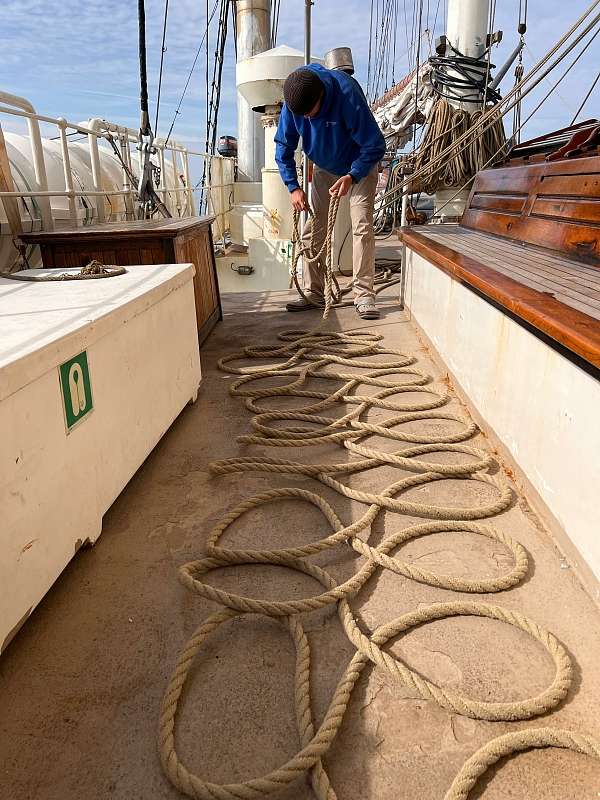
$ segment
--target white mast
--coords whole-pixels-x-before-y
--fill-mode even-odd
[[[264,132],[259,114],[256,113],[238,91],[237,98],[238,122],[238,180],[244,181],[261,182],[261,170],[264,165]],[[237,0],[237,31],[236,42],[238,63],[269,49],[271,45],[270,37],[271,21],[271,0]]]
[[[451,44],[465,56],[475,58],[481,58],[486,48],[486,40],[489,24],[489,0],[449,0],[448,6],[446,35]]]
[[[449,0],[446,34],[449,44],[465,56],[478,59],[482,57],[486,49],[486,42],[489,25],[489,0]],[[460,103],[456,101],[450,100],[451,104],[473,112],[481,105],[476,103]],[[456,94],[467,94],[469,89],[455,90]],[[448,45],[445,56],[451,56],[453,52]]]
[[[489,27],[489,0],[449,0],[447,17],[446,34],[448,42],[445,56],[450,57],[454,54],[450,45],[457,50],[464,56],[475,58],[481,58],[486,50],[486,44]],[[443,216],[448,217],[461,216],[469,193],[466,189],[443,209]],[[459,187],[449,189],[437,190],[435,198],[435,205],[436,209],[444,205],[456,192]],[[472,112],[481,107],[481,103],[457,100],[449,97],[448,101],[452,106]],[[458,95],[472,94],[472,89],[466,88],[453,88],[453,94]],[[451,70],[447,71],[452,74]]]

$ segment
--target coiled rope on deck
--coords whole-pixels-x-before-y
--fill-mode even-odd
[[[472,757],[467,760],[454,780],[450,789],[446,795],[445,800],[467,800],[478,779],[492,766],[504,757],[529,749],[552,748],[562,748],[600,759],[600,742],[589,736],[566,730],[548,728],[536,728],[508,733],[494,739],[478,750]]]
[[[77,272],[64,272],[60,270],[56,270],[56,274],[32,275],[28,275],[26,272],[17,274],[0,271],[0,277],[18,281],[31,282],[54,282],[84,280],[90,280],[120,276],[127,272],[126,268],[115,265],[105,265],[96,260],[92,260]]]
[[[307,463],[259,455],[219,460],[210,465],[214,475],[251,471],[308,476],[369,507],[361,517],[345,526],[329,503],[315,492],[295,487],[275,489],[250,497],[231,510],[209,533],[204,556],[179,567],[179,579],[187,589],[224,607],[200,625],[181,652],[161,706],[159,744],[164,771],[178,789],[196,800],[253,800],[279,790],[307,772],[318,800],[336,800],[321,760],[337,735],[355,683],[366,665],[371,662],[420,698],[433,701],[454,713],[485,720],[524,720],[549,712],[566,696],[572,681],[571,661],[561,643],[548,631],[520,613],[476,600],[435,603],[402,615],[371,632],[365,632],[356,619],[349,602],[380,568],[431,586],[469,593],[500,592],[518,584],[528,572],[528,557],[522,546],[504,533],[474,521],[502,512],[511,504],[511,489],[487,472],[492,462],[488,453],[464,443],[477,431],[475,426],[461,416],[438,411],[448,401],[448,394],[427,385],[430,378],[415,367],[415,359],[381,344],[383,337],[367,331],[337,332],[318,330],[280,333],[280,344],[251,346],[219,360],[220,369],[240,376],[230,385],[230,394],[242,397],[253,415],[254,434],[238,437],[241,443],[271,447],[305,448],[334,443],[350,453],[350,460],[337,463]],[[276,619],[289,631],[296,650],[295,687],[296,719],[301,748],[287,763],[261,777],[233,784],[213,784],[190,772],[177,755],[174,733],[178,705],[193,659],[216,628],[244,614],[257,614]],[[389,640],[421,624],[454,616],[474,616],[501,621],[524,631],[543,646],[555,664],[555,675],[549,686],[535,696],[514,702],[481,701],[433,684],[383,649]],[[514,565],[503,575],[493,578],[469,578],[434,573],[390,554],[410,539],[441,532],[462,532],[485,536],[503,544],[512,555]],[[227,529],[251,509],[292,498],[317,507],[331,530],[330,534],[306,545],[274,549],[233,549],[219,543]],[[298,615],[335,605],[345,633],[357,651],[340,680],[320,726],[315,731],[310,702],[310,647]],[[266,564],[307,574],[321,586],[320,593],[303,599],[261,600],[218,589],[207,579],[213,570],[247,564]],[[496,491],[496,500],[476,507],[456,508],[398,499],[398,495],[416,486],[430,485],[447,478],[482,481]],[[340,585],[328,572],[307,560],[314,554],[347,544],[366,559],[354,575]],[[395,481],[379,493],[353,489],[332,476],[353,475],[383,465],[417,473]],[[430,520],[395,532],[376,547],[367,544],[371,526],[383,509]],[[486,754],[472,765],[468,761],[455,782],[462,794],[448,794],[449,800],[464,798],[490,758]],[[413,431],[408,423],[427,420],[461,426],[461,430],[426,435]],[[280,412],[260,402],[273,397],[310,398],[310,404]],[[392,453],[359,443],[372,435],[404,443],[404,449]],[[399,413],[376,425],[360,419],[373,407]],[[312,377],[334,381],[338,386],[328,394],[308,387]],[[460,453],[470,460],[450,464],[430,458],[435,452]],[[283,386],[260,388],[252,385],[257,379],[288,378]],[[401,403],[394,395],[420,391],[428,399]],[[234,363],[242,359],[271,360],[268,366],[240,366]],[[350,404],[351,410],[339,416],[323,416],[323,411]],[[373,386],[373,395],[353,395],[359,385]],[[526,740],[542,747],[546,734]]]

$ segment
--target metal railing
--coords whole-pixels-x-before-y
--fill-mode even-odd
[[[55,226],[50,199],[63,197],[68,199],[68,215],[71,226],[78,226],[80,222],[77,205],[78,198],[105,198],[110,203],[110,197],[123,198],[125,219],[136,219],[137,188],[131,185],[129,174],[135,174],[134,155],[138,141],[138,131],[100,118],[93,118],[85,125],[37,113],[31,103],[24,98],[0,92],[0,114],[26,120],[36,186],[30,190],[0,191],[0,198],[35,198],[43,230],[53,230]],[[229,228],[229,213],[232,207],[235,160],[190,149],[173,140],[168,142],[158,137],[154,141],[159,170],[156,192],[175,217],[196,215],[197,208],[215,216],[213,236],[219,240]],[[64,187],[49,186],[45,153],[40,123],[56,126],[60,145],[64,182]],[[91,172],[91,187],[76,185],[77,181],[72,168],[69,137],[78,133],[87,140]],[[121,167],[122,188],[106,188],[103,184],[103,167],[99,143],[105,140],[114,150]],[[98,200],[95,204],[95,221],[101,223],[106,221],[105,203]],[[202,179],[194,185],[190,176],[194,173],[210,177],[210,185],[202,185]],[[137,150],[137,170],[141,170],[141,152]],[[191,161],[199,159],[198,169],[194,170]]]

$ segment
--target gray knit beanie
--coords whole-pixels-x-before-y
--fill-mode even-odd
[[[309,113],[316,104],[324,90],[324,85],[314,71],[306,68],[300,68],[291,73],[284,82],[284,96],[286,104],[293,113],[305,115]]]

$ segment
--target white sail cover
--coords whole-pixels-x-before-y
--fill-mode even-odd
[[[401,148],[407,143],[411,135],[411,127],[415,121],[422,122],[426,120],[437,96],[431,84],[431,77],[432,67],[428,62],[420,67],[417,81],[417,72],[415,71],[377,101],[373,106],[373,113],[384,135],[388,149]]]

